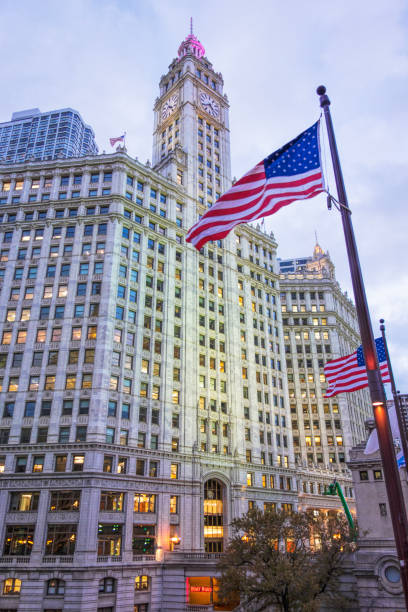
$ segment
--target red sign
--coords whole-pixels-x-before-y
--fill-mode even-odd
[[[210,586],[198,586],[190,585],[190,592],[191,592],[197,593],[212,592],[212,587]]]

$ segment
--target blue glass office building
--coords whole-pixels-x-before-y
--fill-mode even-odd
[[[13,163],[23,162],[29,159],[37,159],[44,160],[59,157],[66,158],[97,154],[98,150],[95,140],[94,131],[89,125],[85,124],[80,114],[75,110],[68,108],[41,113],[38,108],[13,113],[11,121],[0,124],[0,162]]]

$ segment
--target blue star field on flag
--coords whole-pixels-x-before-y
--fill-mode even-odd
[[[376,338],[375,341],[378,359],[380,364],[386,361],[386,355],[383,340],[382,338]],[[357,362],[358,366],[365,366],[365,362],[363,350],[362,345],[360,345],[357,350]]]
[[[264,159],[265,174],[267,179],[276,176],[292,176],[316,169],[320,167],[318,136],[318,122],[291,141]]]

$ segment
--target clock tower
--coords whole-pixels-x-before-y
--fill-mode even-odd
[[[231,185],[229,121],[228,114],[229,106],[227,96],[223,92],[223,79],[221,73],[216,73],[211,63],[205,56],[205,49],[193,33],[191,28],[191,32],[180,45],[177,58],[170,64],[168,72],[160,79],[160,95],[156,100],[154,109],[153,162],[154,169],[184,186],[187,193],[197,204],[200,215],[215,203],[217,199]]]

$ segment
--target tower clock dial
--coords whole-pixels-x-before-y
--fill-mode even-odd
[[[162,120],[164,120],[170,116],[173,113],[177,106],[178,102],[178,95],[179,94],[175,93],[165,102],[162,108],[161,114]]]
[[[201,105],[206,112],[213,117],[218,117],[220,112],[220,108],[218,103],[207,93],[201,92],[199,97]]]

